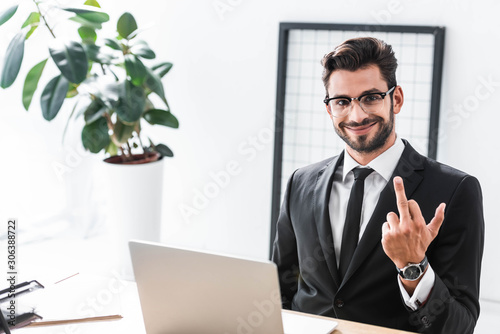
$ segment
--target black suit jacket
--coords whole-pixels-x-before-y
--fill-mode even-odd
[[[392,211],[398,213],[393,185],[391,180],[381,193],[378,203],[354,254],[344,279],[340,282],[335,256],[328,206],[334,172],[343,160],[343,154],[309,166],[296,170],[289,181],[277,224],[277,233],[273,248],[273,261],[277,264],[284,308],[305,312],[406,330],[430,333],[472,333],[479,314],[479,282],[484,239],[484,226],[481,188],[476,178],[420,155],[405,141],[405,149],[393,175],[403,177],[407,199],[417,200],[427,224],[432,218],[439,203],[446,202],[445,218],[439,233],[427,250],[427,257],[436,274],[435,284],[426,303],[415,312],[406,307],[400,293],[397,271],[393,263],[384,252],[381,243],[381,229],[387,214]]]

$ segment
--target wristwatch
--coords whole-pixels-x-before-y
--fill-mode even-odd
[[[406,266],[404,268],[400,268],[396,267],[400,276],[405,280],[414,281],[420,278],[423,274],[428,264],[428,260],[426,255],[423,260],[419,263],[410,263]]]

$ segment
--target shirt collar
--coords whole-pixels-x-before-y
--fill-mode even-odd
[[[361,167],[369,167],[373,169],[387,181],[389,181],[392,174],[404,150],[405,146],[402,140],[397,136],[396,137],[395,143],[388,149],[378,156],[367,165]],[[361,165],[354,160],[349,154],[346,149],[346,153],[344,157],[343,180],[344,182],[347,175],[352,169]]]

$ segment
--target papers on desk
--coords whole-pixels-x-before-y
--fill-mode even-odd
[[[100,321],[118,320],[121,319],[119,301],[120,297],[119,292],[123,289],[123,285],[118,278],[113,277],[109,278],[77,273],[66,277],[53,283],[46,284],[44,289],[35,294],[28,295],[21,300],[28,305],[33,306],[37,313],[43,316],[43,320],[31,323],[30,327],[62,325]]]
[[[312,317],[299,314],[296,314],[282,311],[282,315],[284,331],[285,334],[301,334],[305,333],[312,334],[329,334],[334,331],[334,330],[338,324],[336,321],[332,320],[317,318]]]

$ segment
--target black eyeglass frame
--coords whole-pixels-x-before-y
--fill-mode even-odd
[[[386,92],[376,92],[368,93],[361,95],[358,97],[343,97],[325,98],[323,101],[326,105],[328,107],[329,102],[333,100],[339,99],[343,99],[350,100],[350,111],[345,115],[341,116],[337,116],[332,113],[332,116],[337,117],[344,117],[348,115],[352,110],[352,104],[354,100],[357,100],[361,107],[363,111],[367,113],[372,113],[367,111],[362,107],[360,100],[361,99],[366,96],[375,94],[380,95],[383,100],[384,100],[387,95],[393,92],[397,85],[395,85]]]

